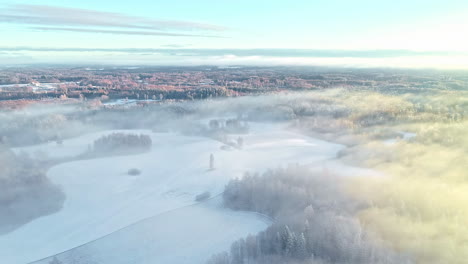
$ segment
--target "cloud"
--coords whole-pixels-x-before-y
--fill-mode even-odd
[[[17,58],[4,61],[0,57],[0,64],[25,64],[36,63],[85,65],[92,64],[127,65],[237,65],[264,66],[325,66],[358,68],[362,67],[381,68],[427,68],[450,69],[468,69],[468,52],[419,51],[399,50],[316,50],[286,49],[215,49],[161,48],[70,48],[26,47],[0,47],[0,52],[21,53],[32,58]]]
[[[119,30],[94,29],[80,28],[72,28],[50,27],[32,27],[31,29],[43,31],[63,31],[67,32],[90,33],[113,34],[133,35],[152,36],[172,36],[195,37],[205,37],[220,38],[219,36],[203,35],[191,34],[175,33],[156,31],[151,31]]]
[[[79,27],[83,33],[85,28],[91,28],[86,32],[93,33],[107,33],[122,34],[121,29],[133,29],[135,33],[137,30],[145,30],[141,35],[154,35],[152,34],[147,34],[151,31],[161,32],[172,31],[177,33],[194,31],[211,32],[221,32],[227,29],[221,26],[210,24],[187,21],[171,20],[160,20],[137,16],[132,16],[120,13],[108,12],[87,9],[62,7],[43,5],[33,5],[17,4],[2,9],[5,11],[0,11],[0,23],[9,23],[30,25],[36,27],[42,27],[47,26],[49,30],[62,31],[65,29],[71,29],[67,31],[76,31],[76,29],[69,27]],[[161,36],[163,34],[153,34]],[[166,35],[170,37],[176,35]]]
[[[162,47],[169,48],[182,48],[192,46],[189,44],[184,45],[178,44],[167,44],[165,45],[161,45]]]
[[[170,48],[78,48],[74,47],[68,48],[40,47],[28,47],[20,46],[18,47],[0,47],[0,51],[21,51],[44,52],[114,52],[134,54],[135,53],[153,53],[184,56],[228,56],[249,57],[253,56],[272,57],[280,57],[315,58],[389,58],[433,56],[468,56],[468,52],[427,51],[397,50],[325,50],[303,49],[200,49],[178,48],[174,47]],[[77,29],[73,28],[65,29],[52,29],[53,30],[67,30],[79,32],[88,32],[88,29]],[[126,34],[121,32],[103,32],[100,30],[96,30],[96,33]],[[155,32],[151,31],[150,34],[159,34],[160,32]],[[47,30],[47,28],[36,28],[40,30]],[[131,31],[122,31],[126,33]],[[191,36],[198,36],[196,35],[188,35]],[[161,32],[163,34],[166,32]]]

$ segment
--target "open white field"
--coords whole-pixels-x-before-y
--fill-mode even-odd
[[[294,163],[306,164],[321,170],[325,165],[331,170],[347,171],[350,167],[325,161],[334,157],[344,146],[315,139],[287,130],[284,124],[253,123],[249,134],[244,136],[244,149],[221,150],[222,144],[209,138],[184,136],[173,133],[155,133],[137,130],[126,132],[150,134],[153,141],[152,150],[145,154],[69,162],[51,168],[48,175],[53,182],[61,186],[67,197],[62,211],[35,220],[10,233],[0,237],[0,263],[21,264],[44,258],[68,250],[104,236],[146,218],[160,214],[155,220],[147,221],[109,236],[113,239],[100,240],[80,249],[90,248],[91,253],[100,259],[98,263],[184,263],[188,260],[204,260],[214,253],[228,248],[231,242],[250,233],[255,233],[265,228],[267,223],[255,214],[230,211],[214,205],[200,205],[163,214],[174,209],[193,204],[195,195],[208,191],[213,195],[220,194],[229,179],[242,176],[246,171],[261,171]],[[107,131],[66,140],[61,147],[53,143],[18,149],[14,151],[36,152],[41,151],[55,157],[81,154],[100,135],[115,132]],[[134,258],[124,262],[118,262],[119,256],[131,252],[135,252]],[[216,170],[208,171],[209,157],[213,152]],[[137,168],[143,171],[141,175],[131,176],[126,173],[131,168]],[[138,248],[136,241],[140,239],[148,243],[150,249]],[[113,262],[103,262],[108,258]]]
[[[266,228],[270,224],[270,219],[248,212],[237,212],[222,208],[220,196],[207,202],[174,210],[152,218],[142,221],[85,245],[60,254],[56,258],[64,263],[78,263],[122,264],[135,263],[143,264],[166,263],[184,264],[203,263],[213,254],[229,249],[232,242],[249,234],[254,234]],[[49,264],[54,258],[48,258],[34,263],[35,264]]]

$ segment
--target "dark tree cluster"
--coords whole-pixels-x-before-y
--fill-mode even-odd
[[[381,245],[377,239],[364,230],[353,214],[360,205],[347,199],[342,193],[331,175],[317,175],[299,166],[292,166],[285,169],[281,169],[269,171],[262,175],[247,175],[241,180],[233,180],[227,185],[223,196],[225,206],[235,210],[247,210],[266,214],[274,219],[274,223],[266,230],[256,235],[251,235],[233,243],[230,251],[215,255],[207,262],[211,264],[230,264],[313,263],[340,263],[361,264],[392,263],[396,264],[411,263],[408,259]]]
[[[132,176],[136,176],[141,174],[141,170],[140,170],[136,168],[133,168],[128,170],[127,174]]]
[[[113,134],[103,136],[100,138],[94,141],[93,148],[93,153],[104,154],[124,154],[128,153],[137,152],[147,151],[151,149],[152,143],[150,136],[146,135],[142,135],[119,133],[111,133]]]

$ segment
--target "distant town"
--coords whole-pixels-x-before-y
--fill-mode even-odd
[[[258,94],[286,91],[302,91],[333,88],[376,90],[383,92],[396,93],[403,91],[426,92],[432,89],[466,89],[468,85],[468,76],[462,72],[452,71],[384,69],[357,69],[306,67],[212,67],[208,66],[188,67],[53,67],[50,66],[35,67],[12,67],[0,69],[0,107],[15,108],[35,102],[71,103],[83,101],[92,106],[105,106],[112,107],[130,105],[142,105],[169,100],[190,100]]]

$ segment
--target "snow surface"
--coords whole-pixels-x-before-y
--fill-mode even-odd
[[[237,212],[222,208],[220,196],[213,200],[206,203],[185,207],[148,219],[113,233],[110,235],[56,256],[62,263],[81,263],[122,264],[134,263],[143,264],[166,263],[186,264],[203,263],[214,253],[219,253],[229,249],[233,241],[241,238],[248,234],[255,234],[260,230],[265,229],[270,223],[270,219],[247,212]],[[46,258],[33,264],[49,264],[54,258]]]
[[[352,167],[325,161],[334,157],[344,146],[315,139],[286,129],[284,124],[255,123],[250,125],[250,133],[244,136],[244,149],[221,150],[222,143],[204,137],[184,136],[173,133],[154,133],[144,130],[132,130],[131,132],[151,135],[154,144],[150,152],[138,155],[112,157],[63,163],[50,169],[48,175],[53,182],[61,186],[67,197],[62,210],[54,214],[38,218],[14,231],[0,237],[0,263],[21,264],[41,259],[79,246],[125,228],[118,232],[72,251],[68,254],[82,254],[98,258],[97,263],[201,263],[212,254],[227,249],[233,241],[250,233],[256,233],[266,228],[268,222],[254,213],[229,211],[211,202],[190,207],[184,207],[194,203],[194,197],[208,190],[213,195],[220,194],[229,179],[242,176],[246,171],[260,172],[269,169],[297,163],[317,168],[335,169],[342,171]],[[16,149],[15,151],[34,152],[40,150],[51,156],[72,156],[82,153],[93,140],[104,134],[108,134],[117,131],[108,131],[86,135],[65,141],[62,147],[54,143]],[[215,170],[208,170],[210,153],[215,157]],[[136,176],[126,174],[130,168],[138,168],[143,174]],[[125,227],[155,215],[159,216],[129,227]],[[353,168],[353,173],[360,173],[359,169]]]

